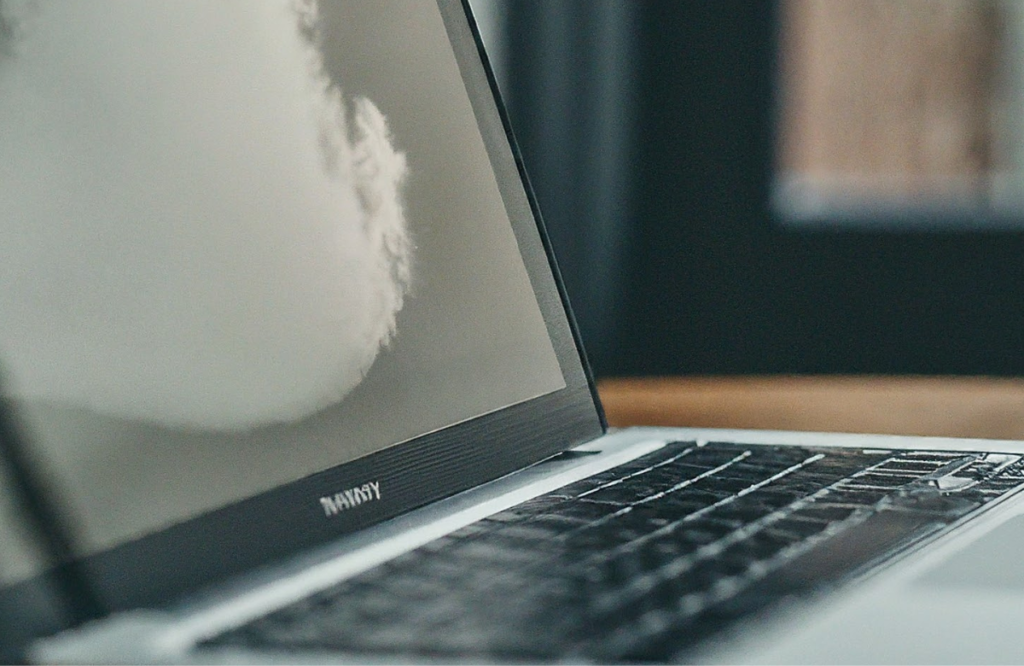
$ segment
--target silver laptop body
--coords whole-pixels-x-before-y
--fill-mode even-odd
[[[1024,653],[1013,632],[1024,596],[1024,506],[1017,492],[1024,447],[1016,442],[805,433],[640,428],[608,432],[534,204],[467,7],[454,0],[397,3],[296,0],[97,4],[5,1],[0,7],[0,183],[0,310],[5,400],[33,469],[77,557],[58,562],[25,515],[23,492],[8,472],[0,487],[0,655],[46,662],[646,661],[668,659],[733,662],[1020,662]],[[681,593],[619,625],[608,613],[581,642],[546,652],[518,651],[502,641],[517,628],[485,626],[452,637],[448,651],[407,646],[413,625],[380,614],[356,633],[374,635],[375,649],[303,643],[221,640],[345,585],[364,589],[390,567],[445,548],[522,514],[517,508],[578,499],[613,516],[637,516],[704,483],[704,507],[655,524],[654,533],[684,533],[712,510],[728,509],[823,461],[858,455],[876,462],[760,516],[696,547],[699,558],[667,560],[625,582],[626,594],[689,580],[688,566],[710,567],[793,513],[826,505],[845,516],[818,523],[816,534],[712,579],[711,591]],[[804,457],[726,494],[708,479],[736,483],[730,470],[798,449]],[[662,473],[661,489],[617,506],[603,500],[650,471]],[[766,581],[755,610],[722,614],[720,607]],[[68,600],[67,580],[83,581],[96,603],[80,609]],[[526,613],[561,615],[558,603],[539,596]],[[850,493],[877,493],[869,508],[845,508]],[[516,608],[516,599],[489,592],[490,608]],[[727,454],[728,462],[699,468],[687,461]],[[903,470],[917,474],[906,486],[883,486]],[[408,600],[393,607],[404,613],[433,606]],[[499,528],[523,538],[535,522]],[[644,631],[667,648],[645,653]],[[567,592],[589,608],[589,586]],[[913,540],[894,531],[913,516]],[[455,602],[450,626],[467,626]],[[791,577],[776,585],[776,563]]]

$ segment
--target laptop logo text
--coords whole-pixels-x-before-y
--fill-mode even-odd
[[[344,511],[352,509],[364,503],[381,499],[379,482],[372,481],[360,486],[344,490],[334,494],[320,497],[319,501],[327,517],[332,517]]]

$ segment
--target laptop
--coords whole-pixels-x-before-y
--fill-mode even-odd
[[[284,0],[77,3],[4,1],[0,6],[0,220],[0,347],[4,369],[4,464],[0,490],[0,656],[41,662],[814,662],[1021,661],[1024,652],[1015,637],[1024,587],[1019,555],[1024,545],[1024,446],[1016,442],[678,428],[608,429],[545,235],[467,4],[454,0],[408,2]]]

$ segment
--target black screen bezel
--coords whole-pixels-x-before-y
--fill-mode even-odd
[[[254,568],[271,563],[504,475],[604,434],[606,423],[542,220],[518,149],[467,0],[436,0],[495,173],[566,384],[562,389],[390,447],[206,513],[79,560],[75,569],[86,573],[106,613],[172,604],[192,593]],[[17,659],[31,639],[69,627],[87,618],[69,618],[53,585],[58,572],[53,570],[0,589],[0,656]],[[381,499],[327,519],[318,498],[372,481],[380,481]]]

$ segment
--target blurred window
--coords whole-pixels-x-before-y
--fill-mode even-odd
[[[879,225],[1024,226],[1024,4],[1013,0],[783,0],[781,15],[777,164],[772,202],[784,223],[811,225]]]

